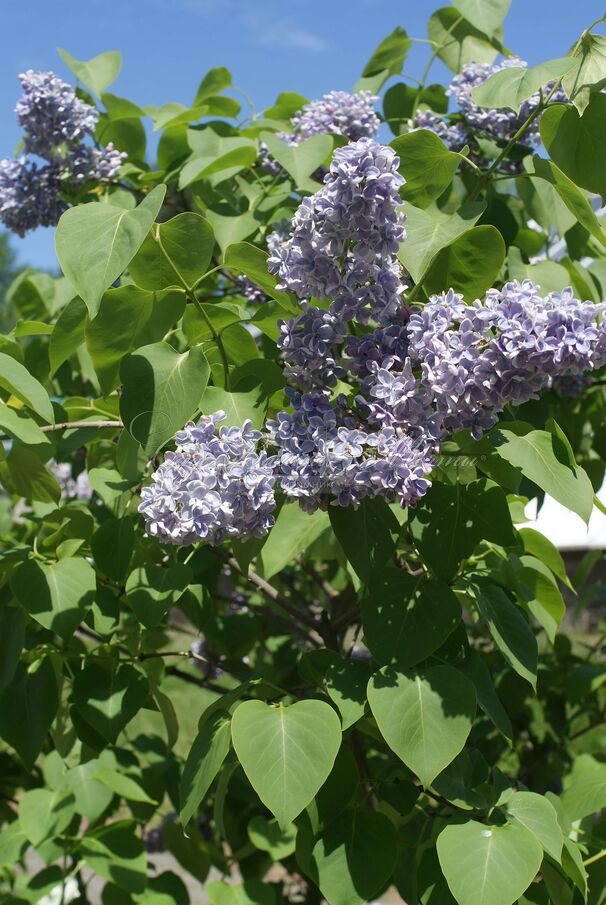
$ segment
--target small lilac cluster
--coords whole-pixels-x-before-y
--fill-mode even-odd
[[[404,221],[399,190],[404,181],[398,170],[399,160],[392,149],[365,138],[336,150],[323,186],[317,193],[303,200],[295,214],[289,239],[278,244],[268,257],[268,269],[279,277],[278,287],[292,290],[306,307],[312,298],[330,300],[329,312],[343,324],[355,318],[362,322],[371,318],[383,320],[395,314],[400,304],[402,270],[395,256],[405,236]]]
[[[413,121],[409,121],[409,131],[415,131],[421,129],[426,129],[435,133],[444,143],[449,151],[460,152],[471,140],[464,124],[461,120],[453,121],[427,110],[422,109],[417,111]]]
[[[591,374],[566,374],[554,377],[552,384],[552,389],[561,397],[569,399],[577,399],[581,397],[585,391],[594,383]]]
[[[202,417],[196,425],[192,421],[176,434],[176,451],[167,453],[164,461],[152,476],[153,483],[142,490],[139,510],[144,516],[148,533],[166,543],[188,545],[202,539],[214,545],[220,544],[228,537],[250,538],[264,536],[274,524],[273,512],[275,508],[273,459],[257,449],[263,434],[252,429],[249,420],[241,427],[216,427],[225,417],[225,412],[219,411],[211,415]]]
[[[334,134],[343,135],[351,141],[356,141],[363,137],[372,138],[378,133],[380,122],[373,105],[378,101],[378,97],[365,90],[357,93],[350,93],[342,91],[331,91],[319,99],[307,103],[291,119],[292,132],[278,132],[277,136],[288,145],[293,147],[314,136],[324,134]],[[259,150],[263,168],[274,176],[282,170],[280,164],[272,158],[263,142]]]
[[[301,394],[292,388],[286,390],[293,412],[279,412],[276,419],[266,422],[271,439],[277,448],[276,465],[281,487],[287,497],[298,500],[303,509],[310,512],[332,500],[341,507],[355,504],[366,497],[381,496],[391,501],[398,500],[402,506],[412,505],[426,493],[430,483],[427,477],[434,467],[433,446],[422,440],[415,440],[402,429],[391,426],[368,430],[361,419],[348,410],[343,399],[333,403],[327,390],[317,390]]]
[[[520,405],[551,385],[553,378],[595,370],[606,362],[606,331],[600,320],[606,306],[576,300],[571,289],[543,297],[529,280],[508,283],[500,290],[489,290],[483,303],[478,300],[469,306],[453,291],[432,298],[424,308],[411,316],[408,325],[411,363],[421,369],[421,381],[432,393],[442,432],[446,434],[466,428],[476,439],[495,424],[499,413],[509,404]]]
[[[293,136],[298,143],[316,135],[333,133],[345,136],[351,141],[356,141],[362,138],[373,138],[379,130],[380,122],[373,105],[378,101],[378,97],[364,90],[354,94],[343,91],[331,91],[321,98],[307,103],[291,120]]]
[[[89,182],[106,182],[115,179],[126,157],[124,153],[117,151],[111,143],[100,149],[81,143],[92,136],[99,117],[97,110],[77,97],[73,88],[51,72],[35,72],[30,70],[19,76],[23,93],[15,108],[19,122],[24,130],[24,148],[26,152],[46,161],[41,165],[24,157],[0,160],[0,219],[7,228],[21,236],[39,226],[55,225],[67,206],[60,190],[72,191],[80,185]]]
[[[52,459],[48,464],[49,471],[55,478],[61,489],[61,497],[65,500],[69,499],[90,500],[93,495],[93,490],[86,470],[80,471],[76,477],[73,476],[72,468],[70,463],[57,462]]]
[[[235,287],[238,292],[249,304],[256,305],[267,301],[267,295],[253,281],[244,274],[240,274],[235,279]]]
[[[518,113],[508,108],[493,109],[479,106],[472,99],[472,91],[497,72],[507,68],[525,68],[528,63],[512,56],[495,65],[471,63],[466,64],[461,72],[454,77],[447,92],[455,98],[459,109],[468,125],[486,133],[498,140],[510,140],[540,103],[541,97],[540,93],[536,92],[522,104]],[[533,147],[540,145],[539,116],[530,125],[524,135],[523,142]],[[566,99],[563,89],[559,87],[551,100],[562,101]],[[547,93],[554,85],[546,85],[542,92]]]

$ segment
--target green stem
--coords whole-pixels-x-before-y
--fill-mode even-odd
[[[606,849],[604,849],[599,852],[583,861],[583,864],[585,867],[605,857],[606,857]]]
[[[561,82],[561,78],[556,80],[551,90],[545,99],[541,98],[540,102],[517,131],[489,168],[479,180],[467,199],[468,203],[474,201],[483,190],[491,179],[492,175],[503,160],[517,143],[524,135],[530,126],[544,111],[548,105],[551,98],[559,87]]]
[[[420,100],[420,95],[425,85],[426,80],[433,64],[440,52],[446,45],[447,40],[445,40],[443,42],[435,46],[430,56],[419,81],[419,91],[413,103],[410,119],[414,122],[416,113]],[[454,30],[463,20],[464,16],[459,16],[446,31],[445,39],[447,39]]]

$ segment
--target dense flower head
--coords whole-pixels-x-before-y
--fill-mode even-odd
[[[416,440],[403,431],[390,426],[370,430],[345,407],[342,400],[332,402],[328,391],[318,390],[303,394],[288,390],[293,413],[281,411],[276,419],[267,423],[271,438],[277,449],[276,462],[278,481],[287,497],[297,499],[304,510],[312,511],[331,502],[343,506],[354,504],[366,497],[381,496],[391,501],[398,500],[402,506],[413,505],[427,490],[430,483],[427,477],[434,466],[434,448],[432,444]]]
[[[100,149],[84,142],[92,137],[99,115],[97,110],[77,97],[73,88],[51,72],[35,72],[30,70],[19,76],[24,93],[15,107],[19,122],[24,128],[24,147],[26,152],[46,161],[45,165],[22,156],[14,160],[0,160],[0,219],[7,228],[21,236],[39,226],[54,226],[68,206],[61,192],[71,193],[90,182],[104,183],[116,179],[127,155],[117,150],[111,143]]]
[[[140,510],[144,516],[148,533],[166,543],[189,544],[201,539],[217,546],[229,537],[247,538],[264,536],[274,524],[273,512],[275,508],[273,460],[263,451],[258,450],[261,433],[253,429],[249,420],[241,427],[216,426],[225,418],[225,412],[219,411],[209,416],[203,416],[197,424],[191,422],[176,434],[176,451],[167,453],[163,462],[152,476],[153,484],[142,489]]]
[[[277,347],[282,350],[285,367],[285,375],[290,383],[302,389],[310,389],[315,386],[334,386],[338,377],[344,376],[343,370],[337,366],[334,356],[337,348],[346,339],[340,321],[332,313],[310,306],[305,312],[286,322],[280,321],[280,334]]]
[[[29,70],[19,76],[23,93],[15,108],[19,122],[25,131],[24,145],[27,151],[50,160],[59,146],[64,143],[73,143],[92,133],[97,123],[99,114],[96,109],[77,97],[73,88],[52,72],[40,72]]]
[[[307,103],[291,120],[294,138],[299,142],[315,135],[330,133],[341,134],[353,141],[366,137],[373,138],[377,133],[381,122],[374,110],[374,104],[378,101],[378,97],[364,90],[357,93],[350,93],[343,91],[331,91],[321,98]]]
[[[443,430],[447,433],[467,428],[476,438],[495,424],[499,413],[509,404],[518,405],[533,398],[557,376],[600,368],[606,359],[606,333],[600,321],[606,306],[576,300],[571,289],[543,297],[531,280],[508,282],[501,290],[489,290],[484,301],[467,304],[453,291],[432,298],[422,310],[412,315],[409,322],[410,353],[413,364],[421,368],[423,382],[433,393],[436,409],[443,417]]]
[[[460,111],[468,125],[479,130],[487,133],[496,139],[507,140],[511,139],[540,103],[540,93],[536,92],[522,104],[518,113],[508,108],[493,109],[479,106],[472,100],[472,93],[475,88],[482,84],[492,75],[506,68],[519,67],[525,68],[527,63],[517,58],[505,58],[501,63],[491,65],[472,62],[465,65],[461,73],[455,75],[447,92],[454,97]],[[528,127],[523,138],[524,143],[534,147],[540,145],[539,122],[541,117],[537,117]],[[566,100],[566,94],[559,87],[552,98],[553,102]],[[548,85],[543,89],[545,94],[553,85]]]
[[[40,166],[34,162],[29,162],[25,157],[0,160],[0,219],[8,229],[23,237],[27,232],[40,226],[44,227],[55,225],[67,206],[60,196],[61,173],[58,164],[51,163]]]
[[[362,139],[336,150],[322,188],[312,196],[305,198],[294,215],[290,238],[276,246],[269,256],[268,269],[279,277],[279,288],[291,289],[302,301],[328,298],[331,302],[331,311],[343,320],[389,317],[397,310],[403,286],[401,282],[402,271],[394,256],[405,235],[399,190],[404,181],[398,171],[399,161],[393,150],[370,139]]]

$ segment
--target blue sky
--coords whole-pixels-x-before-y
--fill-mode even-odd
[[[20,136],[13,112],[19,92],[17,73],[26,69],[51,69],[70,80],[71,75],[55,52],[59,45],[81,60],[105,50],[119,49],[124,57],[122,73],[111,90],[138,103],[190,102],[201,77],[209,68],[224,64],[233,72],[235,84],[243,89],[260,109],[272,102],[279,91],[291,89],[313,99],[332,89],[351,89],[376,44],[397,25],[403,25],[411,36],[426,38],[426,22],[440,0],[220,0],[2,0],[2,28],[0,35],[0,156],[11,156]],[[604,12],[604,0],[514,0],[506,22],[506,45],[531,64],[562,55],[585,26]],[[43,267],[55,267],[52,230],[39,230],[24,239],[13,239],[21,262]],[[404,70],[417,77],[424,64],[427,45],[415,45]],[[448,78],[439,65],[434,72],[438,79]]]

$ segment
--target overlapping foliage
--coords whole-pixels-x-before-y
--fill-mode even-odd
[[[571,579],[556,548],[524,522],[524,504],[547,493],[587,522],[605,474],[606,236],[599,206],[604,189],[606,42],[594,22],[561,58],[527,68],[502,41],[507,0],[458,0],[430,16],[427,68],[420,82],[405,71],[412,39],[399,27],[376,48],[352,94],[336,90],[316,102],[285,92],[262,115],[240,107],[226,68],[206,73],[190,106],[141,107],[108,91],[120,70],[114,51],[84,62],[61,52],[79,82],[76,91],[51,74],[25,73],[18,111],[26,152],[45,161],[21,159],[0,164],[0,218],[17,233],[55,220],[60,279],[26,270],[7,293],[15,326],[0,338],[1,515],[0,594],[0,884],[6,903],[38,902],[58,887],[61,901],[187,905],[192,883],[215,905],[371,902],[392,886],[408,904],[602,903],[605,885],[604,634],[573,639],[560,629],[568,605],[578,612],[597,597],[590,573],[602,554],[587,557]],[[437,58],[453,71],[450,89],[428,81]],[[146,161],[146,118],[160,134],[155,162]],[[156,869],[156,851],[172,853],[173,870]]]

